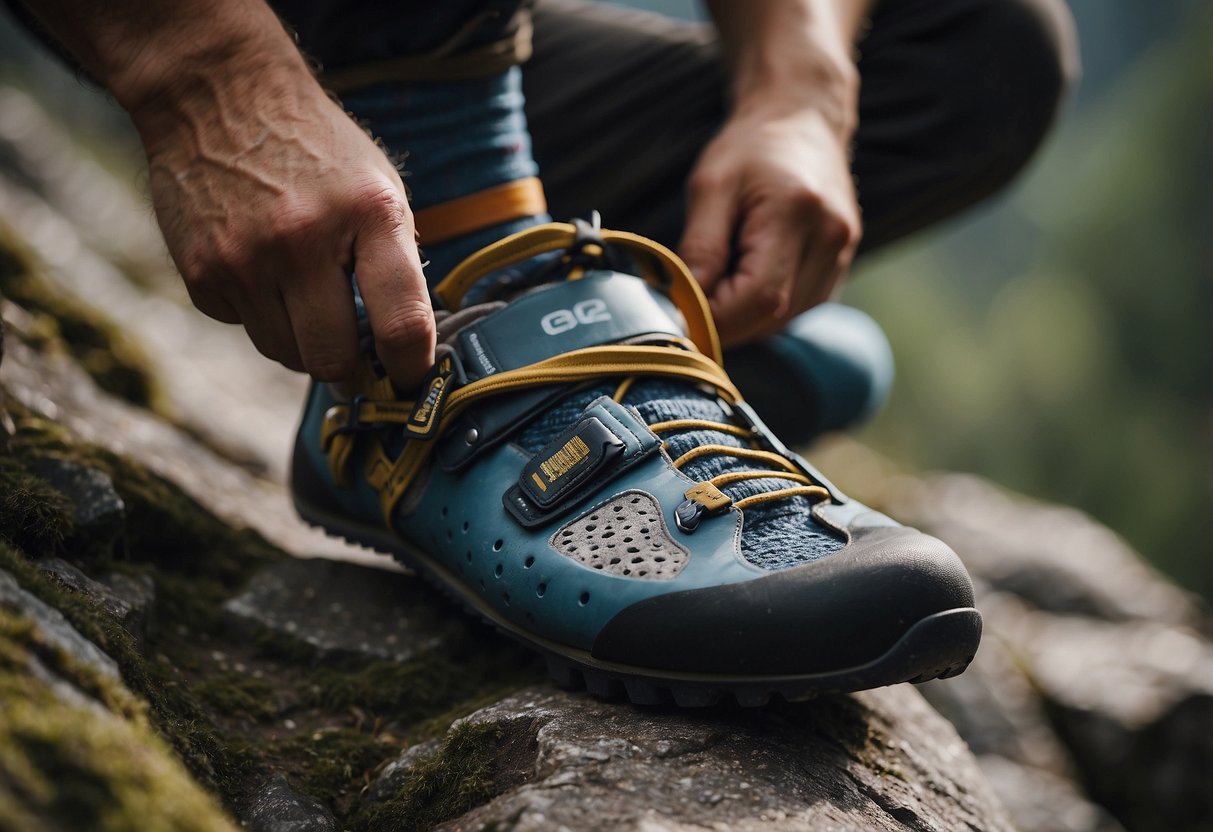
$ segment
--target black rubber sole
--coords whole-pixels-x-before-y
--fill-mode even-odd
[[[707,707],[731,698],[743,707],[761,707],[775,697],[798,702],[823,693],[865,690],[905,682],[918,683],[960,675],[972,660],[980,641],[983,619],[975,608],[959,608],[935,613],[913,624],[893,646],[875,660],[843,670],[796,676],[731,676],[715,674],[673,674],[635,666],[599,661],[585,651],[552,642],[521,630],[465,590],[444,568],[383,529],[351,526],[339,518],[296,502],[296,508],[304,521],[328,534],[393,557],[441,590],[449,598],[508,637],[545,656],[550,677],[560,688],[585,690],[602,698],[625,698],[637,705],[675,704],[682,707]]]

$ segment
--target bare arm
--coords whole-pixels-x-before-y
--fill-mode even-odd
[[[856,126],[859,78],[851,55],[871,0],[708,0],[732,71],[732,110],[724,127],[703,153],[689,182],[687,226],[679,249],[707,291],[726,343],[740,343],[777,332],[791,318],[827,298],[847,273],[861,234],[861,221],[849,170],[848,145]],[[737,251],[728,249],[735,236]]]
[[[222,321],[242,323],[256,346],[267,356],[326,381],[344,380],[357,364],[357,338],[349,273],[356,270],[381,360],[399,386],[412,386],[433,361],[433,320],[413,234],[412,218],[398,173],[379,148],[320,88],[286,30],[262,0],[24,0],[34,13],[130,113],[147,152],[153,204],[168,247],[198,309]]]

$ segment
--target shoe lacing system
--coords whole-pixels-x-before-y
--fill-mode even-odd
[[[435,442],[468,407],[502,393],[556,384],[579,385],[594,379],[623,378],[613,396],[620,403],[637,379],[651,377],[671,378],[714,390],[726,412],[744,400],[723,369],[720,344],[705,296],[685,266],[670,249],[639,235],[602,229],[600,252],[607,244],[633,256],[645,280],[665,291],[685,317],[689,338],[671,338],[658,344],[613,344],[582,348],[455,387],[434,371],[423,385],[417,402],[398,399],[390,381],[365,366],[357,397],[331,407],[325,414],[321,439],[335,482],[348,488],[352,483],[350,464],[357,435],[403,428],[404,448],[393,459],[378,440],[369,443],[364,470],[367,481],[380,495],[381,507],[389,524],[396,506],[429,461]],[[739,438],[749,447],[711,443],[698,445],[672,461],[676,469],[709,455],[723,455],[771,466],[721,473],[692,487],[685,494],[694,523],[683,529],[691,532],[703,513],[717,513],[731,506],[741,509],[795,497],[830,500],[830,493],[791,459],[767,446],[764,436],[752,426],[702,419],[676,419],[647,425],[657,436],[690,430],[714,431]],[[548,223],[511,235],[464,260],[435,289],[435,294],[451,312],[458,311],[468,290],[486,275],[544,253],[572,249],[577,259],[596,252],[583,238],[583,229],[564,223]],[[793,484],[751,495],[735,501],[720,491],[728,485],[756,479],[782,480]],[[432,424],[420,435],[414,417],[421,402],[434,412]],[[570,262],[569,279],[578,279],[585,270],[583,262]]]

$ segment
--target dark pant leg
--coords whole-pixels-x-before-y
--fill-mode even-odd
[[[886,0],[874,16],[870,33],[861,45],[860,125],[855,138],[854,168],[865,225],[864,250],[870,250],[959,211],[1002,187],[1028,160],[1048,129],[1078,60],[1069,19],[1061,0]],[[725,118],[727,78],[712,28],[574,0],[541,0],[535,14],[535,56],[524,67],[524,84],[535,153],[554,216],[573,216],[599,207],[609,225],[635,230],[670,244],[677,243],[684,219],[684,185],[696,158]]]

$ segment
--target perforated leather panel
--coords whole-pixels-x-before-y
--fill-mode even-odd
[[[550,543],[556,551],[590,568],[625,577],[653,580],[669,580],[677,576],[689,560],[689,552],[671,537],[656,499],[644,491],[628,491],[572,521],[554,535]]]

